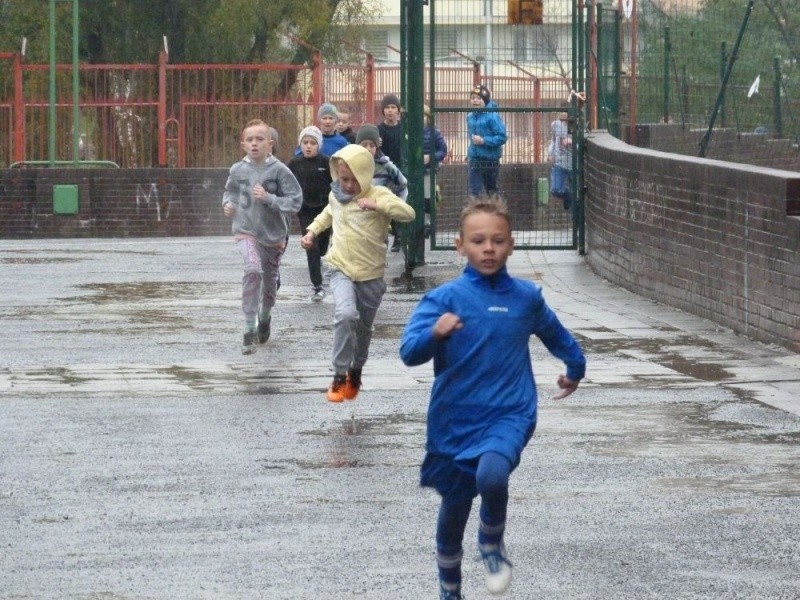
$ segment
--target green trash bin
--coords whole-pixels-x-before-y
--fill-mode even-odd
[[[546,206],[549,202],[549,179],[546,177],[541,177],[537,179],[537,206]]]

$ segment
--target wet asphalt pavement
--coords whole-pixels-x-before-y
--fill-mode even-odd
[[[252,356],[241,355],[240,266],[231,238],[0,241],[0,316],[0,599],[436,599],[433,533],[439,499],[418,486],[431,367],[405,368],[396,352],[403,325],[422,292],[458,274],[462,265],[453,252],[428,252],[428,264],[404,280],[400,255],[389,255],[388,290],[380,310],[362,392],[356,401],[331,406],[322,395],[329,382],[332,304],[310,302],[305,256],[295,236],[286,255],[271,341]],[[561,366],[535,338],[531,344],[541,401],[539,428],[512,479],[507,542],[515,570],[509,599],[799,599],[800,580],[800,356],[744,339],[714,324],[638,297],[594,277],[575,252],[515,252],[509,266],[513,274],[538,280],[549,303],[580,340],[588,357],[587,378],[573,397],[550,401]],[[475,552],[476,508],[465,543],[464,592],[469,600],[488,598]]]

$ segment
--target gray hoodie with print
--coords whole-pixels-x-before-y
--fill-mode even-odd
[[[295,176],[283,163],[273,156],[269,156],[263,164],[255,164],[246,156],[231,167],[223,195],[223,204],[230,202],[237,206],[232,218],[232,234],[237,235],[250,235],[264,245],[283,245],[289,232],[290,216],[298,212],[302,204],[302,190]],[[254,186],[260,184],[269,193],[265,202],[254,201],[251,193]]]

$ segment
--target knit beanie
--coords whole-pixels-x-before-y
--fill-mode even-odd
[[[491,99],[491,95],[489,90],[486,86],[482,85],[477,86],[473,87],[470,93],[470,97],[476,95],[480,97],[483,101],[484,105],[488,105]]]
[[[338,111],[335,105],[329,103],[325,103],[320,106],[318,113],[318,120],[325,116],[332,116],[338,120]]]
[[[380,148],[380,142],[381,140],[379,131],[377,127],[371,124],[363,124],[358,130],[356,137],[356,144],[360,144],[364,140],[370,140],[374,142],[376,148]]]
[[[383,112],[388,105],[395,105],[400,111],[401,107],[400,100],[398,96],[394,94],[388,94],[383,97],[381,104],[381,108]]]
[[[318,127],[314,126],[310,126],[304,128],[300,133],[298,139],[298,145],[302,144],[302,140],[306,137],[310,137],[314,139],[317,143],[318,147],[321,148],[323,139],[322,132]]]

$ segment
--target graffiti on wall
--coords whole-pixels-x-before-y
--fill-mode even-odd
[[[175,183],[163,180],[162,181],[136,185],[135,203],[137,216],[146,216],[150,213],[155,213],[155,219],[160,222],[170,220],[171,216],[178,218],[188,218],[196,222],[207,223],[211,221],[213,210],[220,211],[221,195],[219,188],[211,178],[205,178],[199,181],[191,183]]]

